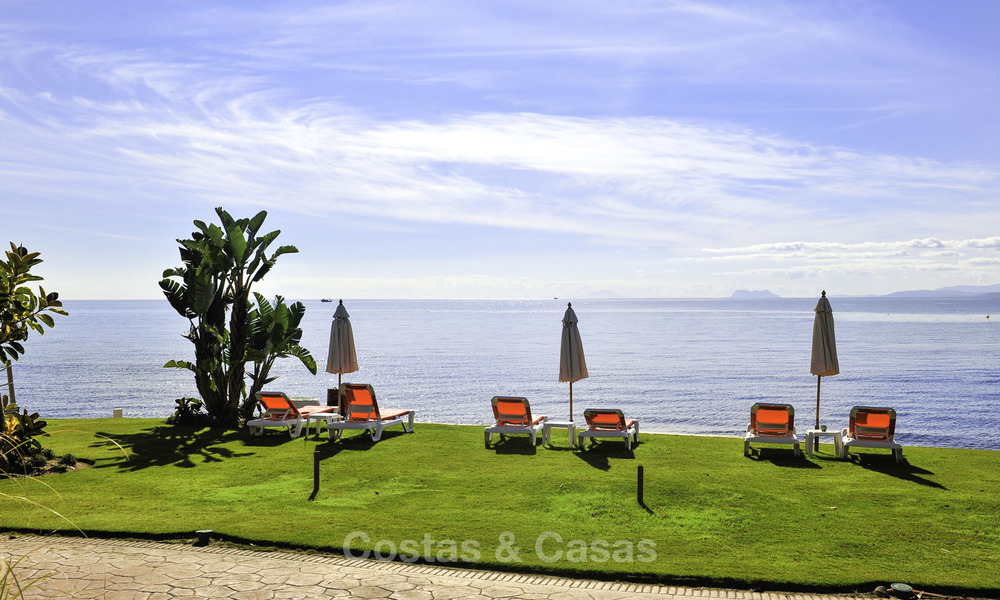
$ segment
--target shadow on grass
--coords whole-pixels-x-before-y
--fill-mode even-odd
[[[574,452],[578,450],[578,448],[569,446],[563,446],[555,445],[550,442],[549,444],[544,446],[547,451],[560,452]]]
[[[925,486],[947,491],[948,487],[921,476],[934,474],[933,472],[911,464],[906,459],[901,463],[896,463],[891,455],[866,453],[862,454],[849,454],[850,461],[866,469]]]
[[[610,458],[635,459],[634,450],[628,450],[624,443],[619,440],[595,441],[592,440],[578,451],[577,456],[592,467],[606,471],[610,469]],[[634,447],[640,446],[638,442]]]
[[[99,440],[90,445],[95,448],[123,448],[128,456],[124,458],[117,457],[95,464],[95,468],[117,468],[124,471],[136,471],[150,467],[171,466],[193,468],[199,463],[219,462],[234,457],[251,456],[255,452],[235,452],[223,445],[247,438],[247,433],[219,428],[204,428],[176,425],[161,425],[132,434],[111,434],[98,432]],[[252,439],[248,446],[274,446],[290,440],[277,436],[264,436]]]
[[[499,434],[494,440],[489,448],[500,455],[537,455],[537,446],[531,444],[531,440],[529,436],[525,436],[509,437],[503,434]]]
[[[362,430],[344,432],[338,440],[330,440],[326,438],[313,438],[313,441],[320,442],[314,447],[320,451],[323,458],[331,457],[342,451],[366,451],[378,444],[391,443],[393,439],[407,435],[412,435],[400,430],[384,430],[379,442],[374,442],[370,432]]]
[[[748,458],[757,461],[765,461],[770,462],[776,466],[791,468],[810,469],[821,469],[821,466],[811,461],[806,459],[804,455],[800,457],[796,457],[792,449],[764,448],[751,448]]]

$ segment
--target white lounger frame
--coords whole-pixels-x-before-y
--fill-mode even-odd
[[[526,434],[530,436],[532,446],[536,446],[538,433],[543,430],[544,426],[548,419],[548,417],[542,415],[537,423],[527,426],[520,425],[516,426],[512,425],[500,426],[496,425],[484,428],[484,441],[487,448],[491,447],[493,434]]]
[[[896,463],[901,463],[903,459],[902,452],[902,446],[898,443],[855,439],[848,436],[848,428],[843,428],[841,435],[841,459],[848,459],[848,450],[850,447],[861,448],[867,448],[886,449],[891,450]]]
[[[802,455],[800,446],[801,442],[794,426],[794,407],[788,404],[776,403],[763,403],[757,402],[751,408],[751,421],[747,426],[744,442],[744,456],[751,456],[750,443],[792,445],[794,456],[799,459]],[[778,435],[760,435],[759,430],[756,435],[753,428],[759,408],[770,411],[788,411],[788,431],[781,430]],[[758,430],[764,428],[758,425]],[[780,435],[785,433],[790,433],[790,435]]]
[[[893,440],[886,441],[852,438],[849,434],[849,428],[845,428],[841,431],[840,446],[840,459],[848,459],[848,451],[849,447],[862,448],[887,449],[891,451],[896,463],[901,463],[903,459],[902,454],[902,446]],[[857,411],[869,411],[890,412],[891,427],[894,428],[896,416],[896,411],[890,407],[856,406],[851,409],[851,417],[852,419]]]
[[[584,438],[588,437],[593,438],[621,438],[625,441],[627,450],[631,451],[633,442],[638,444],[638,431],[639,421],[633,419],[631,425],[623,430],[599,429],[592,429],[588,428],[577,433],[578,445],[581,450],[585,449],[585,443]]]
[[[260,396],[264,394],[281,396],[292,405],[284,414],[286,418],[267,418],[268,411],[265,407],[265,415],[247,422],[246,425],[253,436],[262,436],[265,427],[286,427],[292,439],[299,437],[304,425],[308,424],[307,415],[298,412],[303,406],[318,405],[318,401],[310,400],[297,402],[290,399],[284,394],[279,392],[259,392],[256,399],[261,402]],[[292,415],[289,419],[288,415]]]
[[[299,437],[306,419],[297,417],[289,419],[264,418],[260,418],[248,421],[246,424],[253,436],[262,436],[265,427],[286,427],[292,439]]]
[[[408,410],[403,414],[390,419],[386,420],[380,418],[367,421],[350,421],[328,422],[328,433],[330,440],[338,440],[341,436],[344,430],[367,430],[372,432],[372,438],[374,442],[378,442],[381,438],[383,430],[387,427],[399,424],[403,425],[405,433],[412,433],[414,424],[415,410]]]
[[[485,446],[488,450],[492,443],[493,434],[509,435],[529,435],[532,447],[537,445],[538,432],[543,431],[548,419],[545,415],[532,415],[530,405],[527,399],[523,397],[505,396],[494,396],[491,400],[496,425],[484,427],[484,438]],[[524,406],[524,414],[502,414],[498,406],[499,401]],[[511,421],[519,418],[523,419],[521,423],[500,425],[500,421]],[[533,421],[529,424],[523,424],[529,419]]]
[[[744,442],[744,456],[750,456],[750,443],[767,444],[784,444],[793,445],[794,456],[797,458],[803,456],[800,447],[801,441],[797,436],[793,426],[790,437],[760,436],[754,436],[751,432],[751,426],[748,424]]]

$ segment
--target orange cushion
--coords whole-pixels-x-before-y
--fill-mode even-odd
[[[862,410],[857,412],[854,423],[854,438],[875,441],[889,441],[889,431],[891,424],[891,415],[887,412],[870,412]]]
[[[587,417],[588,423],[591,429],[608,430],[624,430],[629,426],[623,419],[620,414],[616,412],[596,412],[590,413]]]
[[[529,423],[528,411],[523,401],[502,400],[498,399],[495,404],[494,411],[498,426],[527,426]]]

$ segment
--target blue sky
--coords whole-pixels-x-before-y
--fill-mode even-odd
[[[282,257],[259,291],[294,298],[720,297],[739,289],[768,289],[783,296],[850,295],[1000,282],[1000,41],[1000,1],[589,1],[128,2],[0,1],[0,237],[42,252],[45,284],[70,299],[158,298],[161,271],[179,264],[175,239],[191,234],[193,219],[213,220],[216,205],[242,217],[267,209],[267,225],[301,253]]]

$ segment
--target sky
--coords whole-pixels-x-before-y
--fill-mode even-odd
[[[295,246],[256,289],[290,298],[445,298],[726,297],[738,289],[767,290],[785,297],[841,296],[1000,283],[1000,4],[991,0],[801,1],[617,0],[237,1],[0,1],[0,238],[43,253],[37,272],[64,299],[159,299],[162,271],[180,265],[177,239],[190,237],[194,220],[214,221],[218,205],[239,219],[267,210],[265,230],[281,230],[277,243]]]

